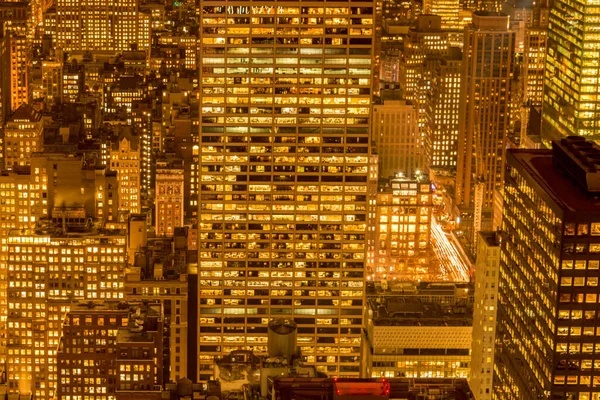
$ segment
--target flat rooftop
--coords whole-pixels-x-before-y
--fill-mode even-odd
[[[485,240],[486,244],[491,247],[496,247],[500,245],[499,235],[494,231],[480,231],[479,234],[482,239]]]
[[[378,296],[369,296],[369,303],[374,312],[373,322],[375,326],[468,326],[472,325],[473,303],[473,294],[474,290],[472,284],[443,284],[423,282],[416,284],[407,284],[405,290],[391,294],[381,292]]]
[[[546,149],[516,149],[508,151],[507,156],[508,162],[515,166],[531,178],[536,185],[544,192],[557,207],[565,213],[585,213],[589,218],[600,219],[600,199],[596,196],[591,196],[587,193],[554,164],[554,159],[552,150]]]

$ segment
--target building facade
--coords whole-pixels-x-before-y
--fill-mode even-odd
[[[548,28],[549,8],[541,5],[534,8],[531,19],[528,23],[525,30],[523,66],[525,74],[523,81],[524,85],[524,102],[536,107],[541,107],[544,99],[544,79],[546,67],[546,57],[548,42]]]
[[[120,210],[134,214],[141,212],[141,201],[140,196],[141,188],[140,183],[141,179],[140,170],[140,162],[141,154],[139,142],[139,138],[132,134],[131,127],[125,126],[119,128],[119,133],[112,144],[110,151],[110,169],[117,172],[117,176],[119,188],[119,198],[118,205]]]
[[[58,48],[64,51],[108,50],[119,51],[130,50],[130,45],[135,44],[140,49],[147,49],[150,44],[150,22],[148,14],[139,12],[139,0],[86,0],[82,1],[76,0],[59,0],[56,4],[57,17],[56,24],[56,36],[55,43]]]
[[[402,292],[369,294],[370,316],[367,331],[368,350],[365,359],[368,377],[399,378],[468,378],[470,371],[470,356],[472,329],[472,313],[473,287],[465,284],[445,284],[422,282],[417,284],[407,283],[403,285]]]
[[[184,174],[183,161],[179,159],[158,159],[156,165],[156,173],[155,206],[156,212],[155,231],[157,235],[173,236],[176,227],[183,227],[184,215]]]
[[[597,107],[599,101],[595,95],[598,90],[597,72],[599,68],[596,64],[598,53],[597,49],[600,44],[600,36],[596,32],[595,21],[600,15],[594,3],[583,2],[572,5],[565,1],[554,1],[550,7],[548,33],[548,45],[545,71],[542,131],[543,138],[549,140],[572,135],[579,135],[596,140],[600,139],[600,128]],[[572,11],[565,11],[572,7]]]
[[[600,158],[600,147],[578,136],[553,142],[553,150],[510,150],[507,159],[508,170],[505,179],[499,288],[499,298],[494,371],[494,398],[501,399],[525,398],[540,398],[592,400],[600,397],[599,378],[594,370],[600,363],[596,338],[600,325],[597,314],[600,259],[600,217],[597,200],[600,191],[597,168]]]
[[[65,400],[86,397],[91,400],[104,400],[118,398],[120,391],[127,391],[131,395],[141,392],[147,395],[161,391],[162,377],[163,350],[162,335],[163,323],[160,303],[143,304],[110,302],[104,303],[74,303],[66,316],[57,356],[58,382],[57,397]]]
[[[428,93],[425,99],[420,100],[422,110],[420,114],[424,114],[424,125],[421,131],[424,143],[425,167],[431,170],[451,170],[456,168],[459,131],[459,111],[461,99],[461,78],[462,56],[460,49],[452,46],[445,57],[433,57],[425,62],[431,65],[432,71],[430,81],[430,85],[427,89]]]
[[[427,275],[429,271],[431,252],[431,222],[433,207],[433,189],[427,177],[419,175],[405,177],[397,176],[380,185],[376,198],[375,214],[376,218],[373,241],[373,254],[369,254],[368,261],[374,280],[387,279],[395,279],[415,281],[420,279]]]
[[[407,35],[404,37],[402,50],[400,54],[399,73],[399,77],[400,85],[403,91],[403,95],[406,99],[415,101],[417,98],[418,89],[424,75],[424,68],[425,60],[428,55],[445,55],[448,49],[449,44],[448,37],[448,32],[441,29],[442,17],[438,15],[420,15],[417,20],[416,26],[410,29]]]
[[[491,229],[494,190],[499,188],[503,181],[505,150],[505,139],[509,130],[510,102],[510,91],[514,45],[514,32],[508,29],[509,18],[505,15],[478,11],[473,14],[473,24],[465,29],[463,67],[461,82],[461,98],[459,114],[459,136],[455,202],[459,210],[467,240],[471,244],[470,251],[475,252],[476,232],[483,229]]]
[[[494,364],[495,336],[497,316],[498,290],[500,255],[500,237],[498,232],[479,232],[479,238],[477,246],[476,271],[473,318],[473,330],[471,371],[469,382],[476,400],[491,400],[493,392],[492,385]]]
[[[267,322],[274,317],[294,318],[299,324],[298,338],[305,359],[330,376],[359,376],[366,251],[367,187],[372,74],[374,2],[332,3],[296,1],[284,4],[256,0],[245,4],[227,6],[217,0],[202,0],[200,20],[200,112],[198,261],[200,330],[200,380],[211,378],[213,357],[240,349],[253,349],[257,354],[266,352]]]
[[[30,160],[32,153],[41,151],[43,144],[43,125],[41,113],[35,110],[27,104],[23,104],[9,117],[5,125],[4,130],[5,151],[4,158],[5,168],[9,170],[30,165]]]
[[[10,257],[7,262],[9,285],[7,289],[8,306],[7,333],[7,377],[9,393],[17,393],[50,400],[56,393],[58,375],[57,366],[57,352],[63,320],[69,310],[71,301],[75,299],[85,301],[94,300],[123,299],[123,285],[122,276],[125,264],[125,237],[118,235],[103,235],[90,232],[73,235],[61,234],[58,228],[48,228],[56,232],[32,235],[16,231],[7,238],[7,249],[9,254],[19,254],[19,257]]]
[[[423,153],[422,142],[418,128],[418,113],[413,103],[403,100],[384,100],[383,104],[373,105],[373,139],[375,143],[375,149],[379,157],[379,176],[383,178],[394,176],[398,173],[404,173],[408,175],[412,175],[423,168]]]

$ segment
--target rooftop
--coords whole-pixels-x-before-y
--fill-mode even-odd
[[[416,284],[405,282],[403,290],[392,293],[381,291],[375,296],[370,295],[370,305],[375,315],[373,322],[375,326],[469,326],[472,322],[472,315],[473,307],[472,303],[474,290],[472,284],[440,283],[421,282]]]
[[[91,301],[87,302],[82,302],[76,301],[71,304],[69,313],[101,313],[109,311],[119,311],[125,313],[129,311],[127,303],[114,301],[109,301],[95,302]]]
[[[536,184],[563,213],[584,213],[593,218],[600,218],[600,200],[597,192],[592,193],[585,191],[567,171],[563,165],[559,163],[553,155],[553,151],[548,149],[512,149],[507,152],[508,163],[515,164],[532,179],[532,183]],[[600,179],[600,172],[593,172],[595,180]],[[580,174],[592,173],[580,170]]]
[[[155,341],[155,334],[160,328],[158,321],[161,315],[161,308],[160,303],[155,303],[153,304],[136,304],[129,308],[129,322],[127,327],[119,329],[117,335],[117,342],[120,343],[128,342],[151,343]]]
[[[488,246],[496,247],[500,245],[500,238],[497,231],[480,231],[479,234],[482,239],[486,242]]]
[[[27,104],[23,104],[9,117],[8,122],[38,122],[42,119],[42,114],[37,111],[31,106]]]

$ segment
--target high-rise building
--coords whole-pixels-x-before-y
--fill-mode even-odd
[[[119,391],[127,391],[132,395],[139,391],[150,392],[160,392],[162,383],[163,353],[163,317],[160,303],[143,304],[108,302],[73,303],[66,317],[57,355],[58,385],[56,396],[60,398],[77,398],[83,394],[91,400],[117,399]]]
[[[62,93],[63,74],[62,73],[62,62],[58,60],[46,60],[42,62],[42,91],[45,102],[50,106],[61,99]]]
[[[155,200],[155,231],[157,235],[173,236],[175,228],[183,226],[184,216],[184,168],[182,159],[168,158],[163,158],[156,161],[156,177]]]
[[[461,18],[460,14],[463,9],[463,5],[461,0],[425,0],[423,3],[423,13],[436,15],[441,17],[441,28],[445,30],[455,30],[462,29]]]
[[[188,327],[196,326],[197,322],[198,311],[196,307],[188,308],[188,295],[197,302],[197,285],[194,291],[188,292],[188,271],[196,269],[197,251],[191,251],[187,243],[190,233],[189,229],[182,227],[176,229],[173,237],[165,237],[145,238],[145,221],[141,221],[144,217],[138,216],[131,216],[129,227],[129,237],[128,246],[133,255],[129,257],[129,264],[125,281],[125,297],[127,301],[160,301],[163,306],[165,316],[170,322],[168,326],[169,348],[169,381],[177,381],[183,376],[194,375],[187,371],[197,368],[198,350],[197,341],[194,336],[188,342]]]
[[[12,170],[16,168],[30,165],[30,158],[32,153],[41,151],[43,144],[43,125],[41,113],[37,111],[27,104],[22,104],[8,119],[4,128],[4,139],[5,143],[4,152],[4,165],[8,170]]]
[[[431,221],[433,206],[433,190],[427,176],[418,174],[405,176],[401,173],[392,178],[381,182],[379,190],[376,196],[375,217],[375,228],[371,240],[373,244],[372,251],[368,256],[368,265],[374,273],[373,280],[390,279],[397,279],[415,281],[428,279],[431,251]]]
[[[117,172],[117,176],[119,188],[119,194],[118,205],[120,210],[134,214],[141,212],[140,187],[140,158],[141,156],[139,138],[133,134],[131,126],[120,126],[118,130],[118,135],[115,137],[110,150],[110,169]]]
[[[423,151],[422,142],[418,128],[418,113],[411,101],[401,100],[384,100],[382,104],[373,105],[373,132],[374,148],[378,155],[379,165],[379,176],[385,178],[395,175],[400,172],[411,175],[423,168]]]
[[[155,116],[155,112],[152,106],[152,102],[149,98],[147,101],[133,101],[131,110],[132,116],[132,125],[135,133],[140,138],[141,156],[141,162],[140,166],[141,172],[141,187],[142,201],[148,196],[150,189],[154,187],[155,179],[154,180],[155,170],[155,153],[152,148],[152,122]]]
[[[422,136],[425,158],[424,164],[427,169],[440,170],[450,170],[456,168],[457,162],[457,157],[459,122],[459,114],[461,86],[462,54],[459,48],[450,47],[446,56],[434,56],[424,62],[432,65],[430,80],[425,98],[419,100],[421,110],[424,115],[424,123]]]
[[[481,230],[491,229],[494,190],[501,186],[504,172],[505,142],[509,127],[510,103],[510,93],[514,40],[514,32],[508,29],[509,16],[501,14],[477,11],[473,15],[473,24],[464,30],[463,66],[461,80],[461,98],[459,114],[459,138],[455,202],[461,215],[461,224],[471,252],[475,250],[473,246],[477,238],[475,233]]]
[[[600,101],[596,95],[598,88],[597,74],[598,68],[596,62],[600,53],[596,50],[600,44],[600,39],[593,21],[600,16],[600,12],[593,3],[578,3],[572,6],[564,0],[552,2],[549,15],[548,38],[544,86],[542,139],[549,140],[572,135],[579,135],[596,140],[600,140],[600,111],[598,105]],[[572,11],[564,11],[572,7]]]
[[[6,117],[20,105],[27,96],[27,77],[29,65],[26,63],[30,61],[27,57],[30,53],[26,51],[19,54],[19,50],[26,50],[25,38],[26,28],[31,16],[28,2],[4,2],[0,3],[0,25],[1,29],[0,38],[0,123],[4,123]]]
[[[23,30],[16,27],[3,33],[7,54],[9,60],[8,71],[10,82],[10,109],[13,111],[17,110],[21,105],[29,102],[29,71],[31,60],[31,51],[28,40]]]
[[[370,292],[368,299],[368,307],[369,319],[366,331],[368,345],[370,349],[364,360],[367,365],[367,377],[398,378],[452,378],[456,379],[467,378],[470,373],[473,301],[473,288],[470,284],[423,282],[399,282],[393,292]]]
[[[548,41],[548,20],[549,8],[542,6],[536,6],[533,11],[532,17],[525,29],[523,66],[524,102],[532,106],[541,107],[544,95],[544,78],[546,66],[546,56]]]
[[[510,150],[507,155],[507,170],[505,179],[499,287],[498,322],[496,326],[496,341],[493,394],[495,399],[536,399],[540,398],[593,400],[600,397],[599,377],[595,371],[600,363],[596,338],[600,330],[598,287],[600,262],[600,214],[597,200],[600,193],[600,176],[597,168],[600,164],[600,146],[577,136],[553,142],[552,149],[528,149]]]
[[[259,0],[237,5],[226,5],[216,0],[200,0],[200,113],[198,261],[199,313],[200,379],[210,378],[214,356],[249,347],[258,353],[266,352],[267,322],[274,317],[294,318],[299,325],[298,338],[304,358],[331,376],[359,376],[364,299],[366,243],[367,189],[372,74],[374,1],[339,3],[295,1],[283,4]]]
[[[39,183],[34,182],[31,175],[22,170],[18,172],[3,172],[0,176],[0,360],[6,363],[7,327],[8,303],[7,299],[8,275],[8,266],[9,254],[7,238],[11,230],[25,230],[34,228],[38,224],[39,216],[37,212],[40,208],[38,205],[41,201],[39,194]]]
[[[150,44],[150,20],[149,15],[138,10],[140,0],[58,0],[56,4],[57,17],[56,26],[57,36],[55,40],[56,47],[65,51],[107,50],[118,51],[130,50],[132,44],[137,45],[139,49],[147,49]]]
[[[55,394],[58,374],[56,360],[62,324],[72,300],[84,301],[110,299],[116,300],[123,299],[123,285],[122,276],[125,264],[125,236],[114,233],[110,234],[82,230],[86,220],[79,211],[68,210],[52,215],[59,221],[77,221],[73,232],[65,231],[64,226],[71,227],[63,222],[38,234],[18,231],[12,232],[7,241],[8,253],[20,255],[16,257],[9,257],[7,264],[8,287],[7,354],[6,372],[9,392],[32,395],[41,399],[51,399]]]
[[[500,237],[499,232],[478,232],[480,237],[477,243],[476,273],[474,299],[472,352],[471,357],[471,373],[469,377],[469,383],[476,400],[492,400],[492,384],[494,365],[494,353],[497,313],[498,293],[499,289]]]
[[[409,100],[416,100],[417,91],[424,74],[424,63],[427,55],[444,55],[448,50],[448,32],[441,29],[441,17],[437,15],[422,15],[418,17],[416,26],[411,28],[405,37],[403,43],[403,47],[400,57],[399,74],[401,87],[403,91],[403,96]]]
[[[62,80],[61,84],[62,90],[62,102],[68,102],[73,103],[78,102],[83,91],[85,79],[85,70],[83,66],[78,64],[76,60],[72,60],[70,64],[65,65],[62,71]]]

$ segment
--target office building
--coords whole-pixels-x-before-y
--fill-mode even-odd
[[[411,175],[423,168],[423,150],[422,141],[418,129],[418,114],[416,108],[411,102],[404,100],[384,100],[382,104],[373,105],[373,131],[374,149],[377,153],[379,158],[379,176],[383,178],[394,176],[399,172]]]
[[[62,322],[69,310],[71,301],[116,300],[123,299],[123,283],[122,278],[125,262],[125,236],[112,232],[102,232],[92,229],[83,230],[86,220],[81,211],[69,209],[55,212],[53,216],[57,221],[75,221],[68,224],[64,222],[48,226],[37,234],[18,231],[12,232],[7,240],[8,254],[19,254],[7,260],[8,280],[7,358],[6,369],[9,392],[49,399],[54,397],[58,378],[56,359],[60,338]]]
[[[42,62],[42,91],[45,102],[50,106],[62,98],[62,85],[63,81],[62,66],[62,62],[55,60],[46,60]]]
[[[125,116],[131,119],[133,104],[135,102],[142,101],[145,97],[147,93],[142,80],[139,76],[125,75],[118,78],[117,82],[113,83],[105,88],[105,96],[104,109],[105,119],[121,119]]]
[[[155,182],[154,178],[155,172],[155,153],[152,148],[152,124],[155,117],[155,112],[152,107],[152,101],[132,101],[132,123],[134,131],[141,141],[141,187],[142,199],[146,198],[151,188],[154,187]]]
[[[117,173],[105,167],[86,171],[89,173],[94,173],[95,190],[94,192],[95,204],[95,218],[104,224],[109,224],[117,222],[119,218],[119,186]]]
[[[31,52],[28,45],[29,43],[23,28],[17,25],[5,30],[4,35],[4,45],[6,49],[8,60],[8,69],[2,72],[7,73],[10,84],[10,110],[14,111],[18,109],[21,105],[29,102],[29,91]]]
[[[8,261],[9,257],[7,239],[11,230],[20,229],[31,229],[36,226],[40,217],[39,213],[41,200],[39,190],[39,183],[35,183],[27,171],[22,170],[17,172],[3,171],[0,175],[0,360],[6,363],[6,352],[7,336],[6,332],[7,314]]]
[[[29,166],[32,153],[41,151],[43,144],[43,125],[41,113],[40,113],[27,104],[22,104],[8,119],[4,128],[4,140],[5,144],[4,151],[4,164],[6,169],[11,170],[15,169],[19,167]]]
[[[78,102],[84,89],[85,77],[85,69],[83,65],[78,65],[77,60],[73,59],[69,64],[65,65],[62,71],[62,80],[61,84],[62,92],[62,102],[67,103],[74,103]]]
[[[429,14],[436,15],[441,17],[441,28],[445,30],[458,30],[463,28],[460,14],[463,9],[463,3],[459,0],[425,0],[423,3],[423,14]]]
[[[459,114],[459,135],[455,201],[461,221],[461,228],[465,233],[468,251],[473,253],[475,249],[474,244],[477,239],[476,231],[491,229],[494,191],[502,185],[504,172],[505,142],[509,129],[510,103],[510,93],[514,40],[514,32],[508,29],[509,18],[505,15],[478,11],[473,14],[473,24],[465,29],[465,45],[463,49],[463,67],[461,81],[461,98]]]
[[[155,233],[160,236],[173,236],[175,229],[183,226],[184,216],[184,171],[183,160],[171,158],[161,158],[156,160],[156,172],[155,205],[156,214]]]
[[[409,100],[417,100],[417,91],[424,74],[424,64],[426,56],[431,55],[444,55],[447,53],[449,44],[447,31],[442,30],[441,25],[441,17],[437,15],[420,15],[417,20],[416,27],[411,27],[408,33],[404,38],[402,51],[400,55],[399,76],[400,85],[402,89],[404,97]]]
[[[433,206],[433,190],[428,178],[423,175],[404,176],[400,173],[394,177],[380,182],[380,186],[376,196],[374,235],[370,240],[374,245],[368,255],[368,265],[373,273],[372,280],[386,279],[391,280],[395,279],[416,281],[428,276],[430,264],[431,250],[431,222]]]
[[[420,109],[424,119],[422,130],[422,135],[424,143],[425,167],[430,170],[451,170],[456,168],[457,160],[459,121],[459,114],[461,87],[462,54],[459,48],[450,47],[446,56],[441,57],[437,56],[428,57],[425,62],[433,70],[430,75],[430,83],[425,87],[426,93],[424,97],[419,99]]]
[[[600,324],[598,316],[598,286],[600,262],[600,214],[597,200],[600,193],[598,166],[600,162],[600,147],[582,137],[572,137],[553,142],[552,149],[526,149],[510,150],[507,154],[507,170],[505,181],[499,287],[498,321],[496,331],[493,397],[499,399],[525,398],[529,399],[540,398],[592,400],[600,397],[599,377],[595,371],[600,362],[596,347]]]
[[[128,252],[130,252],[128,269],[125,278],[125,299],[130,302],[158,301],[162,304],[165,318],[169,320],[167,333],[169,342],[169,371],[168,380],[177,381],[182,377],[191,374],[188,358],[192,365],[197,367],[198,350],[197,345],[197,340],[190,340],[188,346],[188,318],[192,321],[189,326],[194,327],[198,316],[198,308],[188,308],[188,276],[192,277],[192,281],[197,282],[197,275],[188,273],[196,269],[197,251],[192,251],[186,243],[190,233],[187,228],[177,228],[173,237],[165,237],[147,238],[145,234],[146,225],[145,217],[137,216],[131,216],[129,223],[129,233]],[[192,299],[197,301],[196,293],[190,293]]]
[[[473,286],[466,284],[420,282],[422,283],[405,283],[396,287],[396,291],[370,292],[368,296],[370,317],[367,329],[367,339],[369,347],[365,358],[368,377],[393,378],[399,377],[412,378],[468,378],[470,370],[470,356],[472,329],[473,297]]]
[[[117,172],[117,176],[119,188],[119,193],[118,206],[121,211],[135,214],[140,213],[141,209],[140,190],[140,159],[141,155],[139,141],[139,137],[134,135],[130,126],[118,126],[117,133],[113,138],[110,150],[110,169]]]
[[[281,316],[299,321],[298,337],[305,359],[330,376],[359,376],[366,255],[367,181],[370,160],[369,155],[374,1],[346,3],[310,3],[299,1],[283,4],[263,1],[227,6],[218,1],[202,0],[200,20],[200,115],[198,260],[200,329],[198,333],[200,350],[200,380],[212,377],[212,357],[239,349],[252,349],[258,353],[266,353],[266,330],[269,319]]]
[[[600,14],[593,4],[579,3],[573,11],[582,17],[575,17],[569,12],[562,12],[571,6],[563,0],[552,2],[548,19],[548,39],[544,86],[542,137],[546,141],[572,135],[580,135],[593,140],[600,140],[600,115],[598,110],[597,87],[597,68],[596,61],[599,54],[596,50],[600,43],[600,38],[595,31],[594,21]]]
[[[469,382],[476,400],[492,400],[492,383],[494,366],[495,334],[496,330],[499,283],[500,247],[500,233],[487,231],[489,232],[479,232],[478,246],[477,250],[473,319],[473,332],[471,362],[471,371]]]
[[[56,47],[64,51],[91,51],[95,50],[120,52],[130,50],[130,45],[136,45],[140,49],[147,49],[150,44],[150,16],[145,13],[139,12],[139,0],[104,0],[100,1],[94,0],[58,0],[56,4],[57,17],[56,24],[56,34],[55,43]]]
[[[163,322],[160,303],[142,304],[109,302],[103,303],[88,302],[72,304],[66,316],[57,356],[58,384],[57,396],[66,399],[72,399],[85,396],[91,399],[103,400],[117,397],[119,391],[138,392],[160,392],[162,387],[162,347]]]
[[[524,87],[524,102],[535,107],[541,107],[544,96],[544,78],[546,66],[546,57],[548,42],[548,28],[549,8],[542,5],[534,7],[531,20],[528,23],[525,30],[525,40],[523,56],[523,65],[524,75],[523,79]]]

